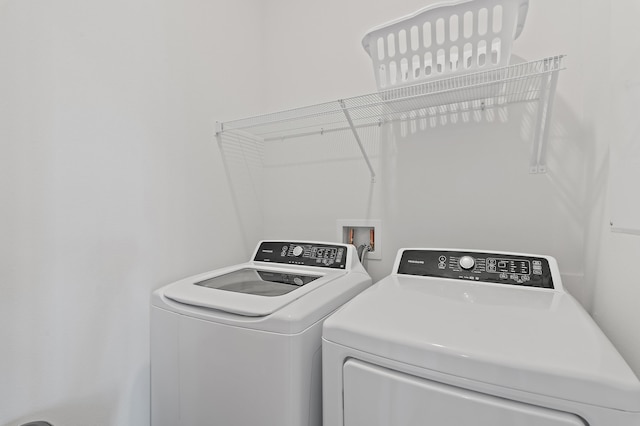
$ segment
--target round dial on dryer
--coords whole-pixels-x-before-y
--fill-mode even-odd
[[[469,270],[473,269],[475,265],[475,261],[473,257],[469,256],[462,256],[459,261],[459,264],[461,268],[465,270]]]
[[[304,248],[300,246],[295,246],[293,249],[292,254],[297,257],[303,254]]]

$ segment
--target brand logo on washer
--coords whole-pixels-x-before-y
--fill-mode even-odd
[[[406,261],[409,263],[418,264],[422,264],[426,263],[422,260],[412,260],[410,259]]]

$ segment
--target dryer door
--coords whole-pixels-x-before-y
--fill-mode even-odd
[[[575,415],[496,397],[416,377],[352,359],[344,364],[344,426],[486,426],[520,425],[535,426],[586,426],[585,422]]]

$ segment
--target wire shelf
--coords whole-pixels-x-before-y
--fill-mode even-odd
[[[545,78],[561,69],[563,56],[556,56],[536,61],[528,62],[491,70],[403,87],[320,104],[220,123],[219,131],[244,130],[266,140],[286,138],[347,129],[349,125],[345,117],[343,105],[350,113],[356,127],[367,125],[377,125],[406,118],[406,113],[413,112],[426,116],[442,114],[442,111],[461,112],[486,108],[520,102],[534,101],[539,99],[545,82]]]
[[[245,131],[266,141],[285,139],[309,135],[351,129],[358,140],[356,128],[404,120],[413,117],[433,117],[449,113],[460,113],[504,106],[513,103],[539,101],[538,128],[534,148],[536,158],[532,159],[531,172],[544,172],[544,166],[540,166],[540,156],[544,153],[542,139],[546,138],[545,128],[552,100],[558,73],[562,68],[563,54],[543,59],[480,72],[417,84],[325,103],[220,123],[218,122],[217,135],[230,131]]]

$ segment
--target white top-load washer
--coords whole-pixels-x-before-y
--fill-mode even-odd
[[[261,241],[249,262],[209,272],[184,279],[155,291],[152,296],[151,319],[151,340],[152,426],[238,425],[301,426],[321,424],[321,330],[323,319],[371,284],[371,279],[360,263],[353,246],[333,243],[278,241]]]
[[[401,249],[396,259],[393,273],[359,295],[324,322],[323,335],[324,426],[415,426],[419,425],[442,426],[640,426],[640,382],[607,338],[574,298],[564,291],[556,262],[552,257],[510,253],[431,249]]]

